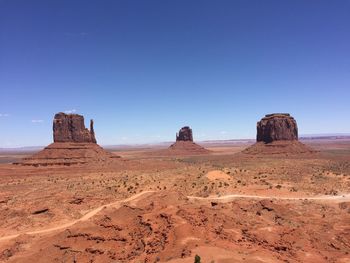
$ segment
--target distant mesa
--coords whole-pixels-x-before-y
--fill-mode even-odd
[[[310,153],[314,152],[312,149],[298,141],[298,129],[296,120],[288,113],[274,113],[265,115],[257,124],[257,136],[256,138],[257,142],[253,145],[244,150],[243,153],[252,154],[285,154],[306,153]]]
[[[101,162],[105,162],[111,160],[111,158],[120,158],[118,156],[106,151],[96,143],[96,142],[92,119],[90,122],[90,130],[85,127],[83,116],[76,114],[66,114],[61,112],[56,114],[53,121],[53,135],[54,143],[53,143],[46,147],[41,151],[28,158],[23,159],[22,162],[16,164],[32,166],[40,166],[65,165],[67,166],[74,165],[97,164]]]
[[[188,126],[184,126],[186,127],[182,127],[176,135],[176,141],[189,141],[193,142],[193,138],[192,129]]]
[[[93,126],[93,120],[90,120],[90,131],[85,126],[84,121],[84,117],[80,115],[76,114],[66,114],[61,112],[56,114],[55,114],[53,122],[53,136],[54,142],[65,142],[92,143],[96,143],[96,141]]]
[[[207,154],[212,152],[199,145],[193,142],[193,136],[192,129],[188,126],[183,126],[176,135],[176,142],[169,147],[167,151],[170,155],[192,155]]]

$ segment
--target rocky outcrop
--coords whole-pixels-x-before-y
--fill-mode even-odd
[[[273,114],[268,114],[257,123],[257,142],[261,142],[270,143],[276,141],[291,141],[298,140],[298,131],[297,124],[294,118],[290,114],[282,113],[277,113]]]
[[[298,141],[298,131],[297,124],[294,118],[290,114],[284,113],[276,113],[272,114],[268,114],[257,123],[257,142],[253,145],[245,149],[243,153],[247,154],[260,155],[269,155],[273,154],[284,155],[297,154],[314,153],[315,151],[309,147]]]
[[[59,166],[82,165],[105,165],[106,163],[115,162],[114,158],[120,158],[120,157],[111,153],[106,151],[96,143],[93,125],[93,120],[90,121],[90,130],[85,128],[83,116],[76,114],[57,113],[54,117],[53,124],[53,133],[54,143],[53,143],[46,147],[41,151],[29,157],[25,158],[19,163],[14,164],[29,166]]]
[[[96,143],[96,141],[93,126],[93,120],[90,121],[90,131],[85,126],[84,121],[84,117],[80,115],[76,114],[66,114],[61,112],[54,115],[53,126],[53,134],[54,142],[66,142],[89,143]]]
[[[194,155],[209,154],[212,152],[193,142],[193,136],[192,129],[188,126],[184,126],[186,127],[182,127],[176,135],[176,142],[169,147],[168,149],[161,151],[160,151],[155,154],[164,155]]]
[[[182,127],[178,133],[176,135],[176,141],[189,141],[193,142],[193,138],[192,129],[188,126],[184,126],[186,127]]]

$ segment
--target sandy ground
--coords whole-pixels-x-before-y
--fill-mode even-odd
[[[0,262],[193,262],[196,254],[205,262],[350,262],[350,141],[330,142],[315,141],[308,144],[320,152],[314,154],[283,156],[244,155],[239,152],[246,146],[221,145],[208,147],[211,154],[196,156],[151,156],[150,152],[160,150],[151,148],[122,151],[116,151],[122,158],[106,165],[95,164],[71,167],[23,167],[0,163]]]

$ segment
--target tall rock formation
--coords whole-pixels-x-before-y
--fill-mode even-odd
[[[84,121],[84,117],[80,115],[76,114],[66,114],[61,112],[54,115],[53,126],[53,136],[54,142],[66,142],[89,143],[96,143],[96,141],[93,126],[93,120],[90,120],[90,131],[85,126]]]
[[[199,145],[193,142],[193,135],[192,130],[189,126],[185,126],[180,129],[178,133],[176,133],[176,142],[173,144],[167,149],[158,153],[161,155],[193,155],[208,154],[212,152]]]
[[[290,114],[286,113],[275,113],[273,114],[268,114],[257,123],[257,136],[256,138],[257,142],[253,145],[245,149],[242,153],[257,155],[262,154],[260,155],[280,154],[287,155],[291,154],[312,153],[316,152],[310,148],[302,143],[298,141],[298,129],[296,121]]]
[[[61,112],[56,114],[53,121],[53,136],[54,142],[46,147],[41,151],[28,158],[24,158],[21,163],[16,163],[20,165],[37,166],[59,166],[82,165],[104,165],[112,161],[114,162],[113,158],[120,158],[118,156],[106,151],[96,143],[93,125],[93,120],[90,121],[90,130],[85,128],[83,116],[76,114],[66,114]]]
[[[274,141],[279,141],[284,140],[289,141],[298,140],[298,131],[297,124],[294,118],[290,114],[282,113],[277,113],[273,114],[268,114],[257,123],[257,142],[261,142],[270,143]]]
[[[189,126],[184,126],[186,127],[182,127],[176,135],[176,141],[189,141],[193,142],[193,138],[192,129],[191,130]]]

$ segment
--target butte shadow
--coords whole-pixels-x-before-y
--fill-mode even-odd
[[[24,159],[16,165],[37,166],[66,165],[66,166],[77,165],[104,163],[116,158],[120,158],[120,157],[104,150],[104,149],[97,144],[93,126],[93,120],[90,121],[90,130],[85,128],[83,116],[76,114],[66,114],[61,112],[56,114],[53,121],[53,135],[54,143],[53,143],[46,147],[41,151],[28,158]]]
[[[253,145],[243,150],[243,153],[248,154],[258,155],[281,154],[294,154],[315,153],[315,151],[298,140],[298,129],[296,120],[291,116],[287,113],[276,113],[272,114],[268,114],[257,123],[257,142]]]

